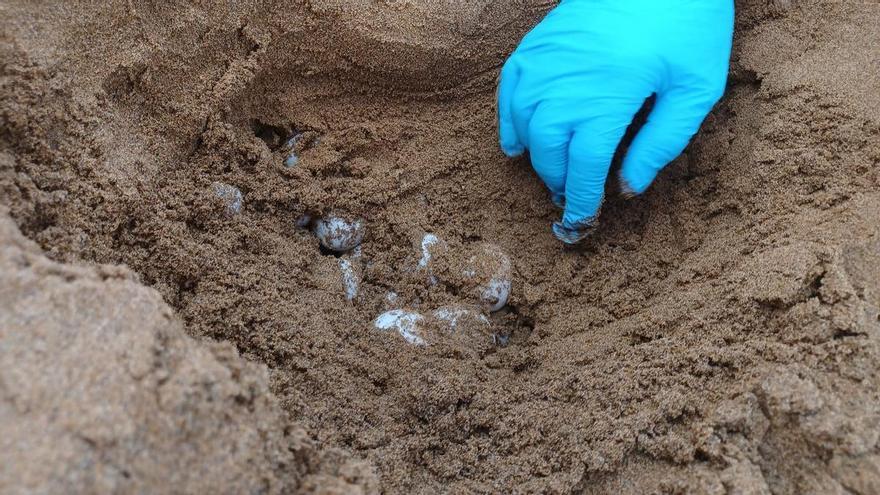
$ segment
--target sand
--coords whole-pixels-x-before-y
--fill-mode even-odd
[[[285,493],[295,488],[307,493],[313,485],[348,493],[377,486],[373,468],[343,452],[317,449],[304,430],[288,420],[269,391],[267,367],[241,359],[229,343],[200,344],[185,336],[179,320],[156,292],[136,282],[134,274],[122,267],[107,265],[92,267],[64,265],[47,260],[32,242],[23,238],[5,212],[0,210],[0,366],[4,370],[0,406],[0,445],[4,454],[0,470],[0,492],[10,494],[51,493]]]
[[[102,455],[130,477],[113,476],[109,491],[169,490],[197,492],[235,482],[228,491],[411,493],[880,493],[880,51],[880,7],[870,2],[739,2],[729,91],[690,146],[642,197],[625,201],[612,184],[596,233],[577,249],[562,247],[548,229],[558,214],[526,159],[508,160],[497,149],[493,97],[498,68],[519,39],[553,2],[514,0],[464,2],[404,1],[238,2],[206,5],[126,2],[50,4],[12,0],[0,7],[0,205],[61,272],[70,270],[103,287],[97,300],[55,306],[53,271],[30,271],[28,285],[2,294],[10,315],[39,311],[60,315],[41,327],[57,341],[77,328],[103,342],[98,316],[116,306],[118,344],[84,347],[81,357],[59,345],[44,358],[46,390],[65,390],[73,380],[62,369],[103,359],[106,382],[81,385],[111,405],[155,393],[155,383],[129,385],[118,349],[135,340],[184,358],[185,390],[207,376],[229,391],[248,383],[252,407],[221,393],[231,411],[196,394],[180,414],[203,426],[195,438],[165,426],[132,444],[124,427],[108,429],[109,447],[62,443],[78,432],[37,414],[52,403],[7,416],[21,391],[15,373],[40,374],[39,358],[6,351],[0,373],[4,432],[12,421],[55,428],[19,439],[28,453],[1,482],[20,491],[50,480],[83,479],[71,458]],[[491,331],[461,332],[418,347],[371,324],[381,312],[395,307],[428,313],[442,306],[468,303],[473,293],[458,268],[482,242],[498,246],[511,259],[512,289],[508,306],[490,315]],[[299,219],[333,212],[364,219],[367,231],[359,253],[329,253]],[[436,284],[417,266],[427,231],[445,240],[450,254],[437,263]],[[146,400],[109,417],[106,424],[145,425],[154,405]],[[120,444],[149,458],[184,449],[192,456],[143,468]],[[360,282],[358,296],[348,302],[339,269],[341,258],[352,265]],[[228,453],[239,435],[210,435],[223,421],[248,435],[246,448]],[[2,329],[18,346],[37,345],[24,323]],[[215,193],[215,183],[233,186],[243,195],[239,212]],[[124,282],[102,281],[102,270],[124,270]],[[186,474],[190,467],[209,473],[196,479]],[[22,290],[41,295],[18,303]],[[245,369],[237,378],[217,369]],[[69,484],[85,493],[97,486]]]

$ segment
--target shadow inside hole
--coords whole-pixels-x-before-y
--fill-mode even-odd
[[[347,253],[335,251],[328,248],[319,243],[319,251],[321,255],[326,256],[331,256],[336,258],[340,258]]]
[[[252,120],[250,126],[254,135],[264,141],[270,150],[275,150],[281,147],[287,139],[288,133],[286,129],[282,127],[268,124],[258,120]]]

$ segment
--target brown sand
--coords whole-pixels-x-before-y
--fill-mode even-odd
[[[4,371],[0,399],[0,493],[149,493],[173,491],[180,493],[282,493],[298,487],[305,493],[313,486],[334,487],[344,494],[377,484],[371,468],[343,453],[317,450],[302,428],[287,421],[269,391],[266,367],[242,360],[228,343],[201,345],[184,335],[180,323],[156,292],[137,283],[127,269],[106,265],[93,268],[60,265],[45,258],[31,241],[24,239],[4,210],[0,212],[0,364]]]
[[[224,457],[244,489],[264,482],[281,491],[378,489],[356,458],[370,464],[386,493],[880,493],[880,22],[876,2],[740,1],[729,92],[684,156],[669,167],[645,196],[629,201],[611,196],[596,234],[578,249],[564,249],[548,232],[556,213],[526,160],[506,161],[495,145],[493,94],[497,68],[525,31],[553,4],[542,0],[241,2],[212,5],[128,2],[50,4],[12,0],[0,6],[4,28],[0,44],[0,197],[23,232],[56,261],[125,264],[162,295],[195,338],[230,342],[247,358],[270,367],[272,393],[286,416],[279,416],[263,389],[253,390],[260,408],[229,412],[230,426],[267,434],[234,457]],[[403,306],[423,311],[462,302],[470,291],[455,276],[455,255],[438,268],[449,275],[432,287],[415,268],[423,233],[436,232],[457,253],[484,241],[500,246],[512,259],[514,285],[509,306],[492,316],[493,332],[510,337],[503,347],[457,338],[420,348],[371,328],[392,289]],[[361,258],[349,257],[363,279],[360,296],[346,302],[335,257],[322,254],[314,235],[294,225],[299,217],[333,210],[366,218],[368,229]],[[189,374],[212,376],[215,365],[252,368],[187,341]],[[134,460],[111,448],[99,452],[136,474],[115,486],[119,492],[163,484]],[[217,474],[217,459],[237,436],[197,438],[204,466],[189,458],[182,464]],[[308,432],[314,454],[290,461],[276,449],[299,427]],[[213,183],[231,184],[243,193],[243,211],[233,215],[213,193]],[[285,141],[299,133],[297,166],[284,168]],[[34,448],[30,480],[41,480],[40,460],[55,454]],[[157,453],[180,441],[171,430],[161,430]],[[137,425],[150,411],[134,408],[117,420]],[[217,429],[216,403],[195,420]],[[149,321],[118,330],[155,335]],[[110,405],[126,399],[112,385],[104,398]],[[133,285],[115,298],[125,312]],[[204,486],[226,484],[224,468]],[[13,364],[0,374],[5,392]],[[180,490],[200,490],[182,478]],[[306,473],[329,473],[301,483]],[[320,469],[307,459],[326,458]]]

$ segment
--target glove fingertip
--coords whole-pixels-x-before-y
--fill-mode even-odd
[[[592,224],[581,226],[571,227],[567,227],[564,222],[554,222],[552,225],[552,231],[557,239],[568,245],[573,245],[577,244],[584,239],[589,236],[592,230]]]
[[[501,144],[501,148],[504,154],[511,158],[515,158],[524,154],[525,148],[521,144],[517,143],[515,144],[505,143],[502,138]]]
[[[630,198],[643,194],[651,184],[656,176],[656,172],[650,167],[631,167],[622,168],[619,175],[619,179],[621,192],[625,197]]]

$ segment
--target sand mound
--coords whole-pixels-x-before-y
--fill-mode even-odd
[[[5,212],[0,211],[0,378],[0,490],[4,493],[207,493],[270,493],[311,492],[315,485],[351,493],[371,487],[373,472],[335,452],[319,452],[302,429],[289,424],[268,390],[266,367],[243,361],[229,344],[201,345],[184,335],[180,323],[156,292],[137,283],[129,270],[114,266],[78,267],[48,261],[33,243],[23,238]]]
[[[548,1],[434,2],[434,0],[274,3],[248,0],[225,8],[120,2],[62,10],[31,2],[11,2],[0,48],[0,197],[22,230],[55,260],[126,264],[157,291],[182,319],[189,335],[231,342],[247,359],[266,364],[281,408],[322,444],[375,466],[383,490],[391,493],[877,493],[880,430],[880,9],[864,2],[739,2],[733,65],[727,97],[686,151],[642,198],[625,202],[612,184],[597,232],[580,249],[565,249],[548,232],[557,214],[527,162],[505,160],[496,147],[493,83],[503,58],[550,6]],[[469,290],[448,274],[461,274],[466,258],[451,257],[433,282],[419,264],[424,233],[434,233],[455,253],[489,242],[511,258],[512,289],[507,307],[491,314],[491,331],[503,345],[474,344],[464,337],[417,348],[372,326],[377,315],[395,307],[425,313],[464,303]],[[321,248],[302,220],[332,212],[362,219],[367,230],[360,251],[340,255]],[[358,296],[347,298],[341,266],[358,282]],[[231,209],[227,199],[241,192],[241,207]],[[215,183],[234,194],[217,198]]]

